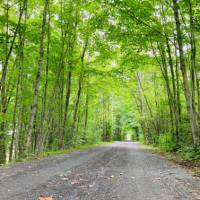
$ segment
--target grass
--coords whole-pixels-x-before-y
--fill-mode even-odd
[[[86,149],[101,147],[106,144],[108,143],[102,142],[101,143],[95,144],[89,144],[81,145],[71,148],[62,150],[54,151],[49,151],[42,153],[42,157],[47,157],[53,155],[67,154],[71,153],[75,151],[88,150]]]

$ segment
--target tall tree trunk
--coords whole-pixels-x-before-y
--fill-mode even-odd
[[[38,103],[39,89],[39,85],[40,83],[42,70],[43,66],[44,48],[44,41],[46,29],[46,20],[48,4],[48,0],[45,0],[45,2],[43,14],[43,18],[42,29],[40,35],[40,47],[39,54],[38,67],[35,81],[34,88],[33,102],[32,105],[30,118],[28,131],[27,135],[26,150],[28,151],[30,150],[31,142],[31,136],[33,131],[34,125],[34,120],[36,117],[37,112],[38,108]]]
[[[2,116],[2,120],[3,119],[0,124],[0,164],[5,163],[6,159],[6,119],[5,121],[6,117],[7,109],[9,101],[9,97],[7,95],[6,82],[8,66],[10,57],[12,53],[16,38],[20,27],[21,21],[26,5],[27,0],[26,0],[23,2],[23,6],[20,6],[20,12],[17,25],[15,29],[14,35],[10,46],[8,50],[8,53],[7,51],[8,45],[7,47],[8,41],[8,20],[7,23],[6,44],[6,57],[2,67],[2,73],[0,85],[0,112]],[[7,9],[7,21],[8,19],[8,7]]]
[[[77,97],[76,100],[74,110],[73,116],[73,120],[71,128],[71,141],[73,140],[75,132],[75,129],[77,121],[77,117],[78,111],[80,100],[82,88],[82,73],[79,78],[78,89]]]
[[[176,23],[177,39],[179,49],[179,53],[180,65],[182,73],[184,89],[185,98],[186,98],[187,109],[191,127],[193,139],[193,143],[196,147],[199,143],[199,133],[197,121],[197,117],[194,109],[193,108],[192,95],[189,86],[187,72],[184,55],[183,46],[183,36],[182,36],[180,20],[179,15],[179,7],[178,2],[177,0],[173,0],[173,7],[175,23]]]
[[[16,136],[16,132],[18,131],[16,128],[16,121],[17,109],[18,105],[19,93],[20,75],[20,72],[18,72],[17,84],[16,88],[17,86],[15,98],[15,102],[13,114],[13,123],[12,134],[10,147],[9,152],[9,161],[12,161],[13,157],[13,155],[14,141]]]
[[[62,148],[66,147],[65,146],[65,137],[67,122],[68,112],[70,99],[71,91],[71,86],[72,72],[70,71],[68,72],[67,83],[66,93],[65,102],[65,106],[63,126],[62,138],[61,140],[62,144]]]
[[[50,42],[51,32],[50,28],[51,18],[50,7],[50,3],[48,3],[47,11],[48,15],[47,32],[47,40],[46,57],[45,75],[45,81],[43,90],[42,101],[42,105],[41,118],[40,123],[39,132],[36,150],[37,150],[37,154],[38,154],[44,150],[44,145],[47,133],[46,129],[47,129],[46,117],[47,113],[47,94],[48,90],[49,74],[49,66]]]
[[[89,98],[88,90],[87,88],[86,94],[85,107],[85,116],[84,129],[85,134],[86,134],[88,121],[88,112]]]
[[[195,88],[196,84],[195,86],[196,80],[195,81],[197,73],[196,70],[196,49],[195,32],[195,26],[194,21],[192,4],[190,0],[188,1],[189,5],[189,9],[190,23],[190,37],[191,53],[191,74],[190,72],[191,76],[191,86],[192,102],[194,111],[196,112],[195,107]]]
[[[140,76],[137,72],[136,79],[137,77],[138,86],[139,86],[142,93],[142,95],[144,98],[146,104],[149,111],[149,113],[152,119],[153,126],[155,129],[155,130],[159,136],[159,127],[158,129],[157,125],[154,120],[153,112],[150,105],[148,100],[145,94],[144,95],[144,90],[142,85],[142,81]]]
[[[177,107],[177,111],[179,114],[179,124],[181,124],[181,106],[180,91],[180,86],[179,79],[180,81],[179,75],[179,71],[180,69],[178,60],[179,60],[177,51],[178,51],[176,47],[177,46],[176,44],[175,35],[174,37],[174,41],[175,57],[176,61],[175,62],[175,66],[176,82],[176,97]],[[180,129],[180,133],[179,133],[180,135],[181,131]],[[181,129],[181,125],[180,128]]]
[[[197,88],[197,93],[198,111],[198,123],[200,126],[200,88],[199,81],[198,72],[196,64],[196,42],[195,29],[195,25],[194,14],[192,2],[190,0],[188,1],[189,7],[190,25],[190,36],[191,54],[191,58],[190,56],[191,62],[191,83],[192,97],[193,109],[197,109],[195,107],[196,103],[195,99],[195,91]],[[196,89],[195,86],[195,82],[196,84]]]
[[[20,8],[20,12],[17,25],[15,30],[13,38],[7,54],[6,55],[5,62],[4,60],[3,66],[1,79],[0,86],[0,91],[4,89],[2,88],[5,87],[5,83],[7,74],[8,65],[10,57],[12,53],[16,38],[20,27],[21,21],[25,8],[26,8],[27,0],[24,0],[23,6],[21,7]],[[8,34],[7,32],[6,36]],[[8,24],[7,25],[8,27]]]
[[[175,79],[175,75],[173,62],[171,52],[171,48],[169,43],[169,39],[167,37],[166,41],[168,57],[168,61],[170,68],[172,82],[173,94],[171,97],[172,99],[173,112],[175,117],[175,128],[176,128],[175,133],[175,137],[177,144],[179,140],[180,130],[180,120],[179,111],[177,103],[176,94],[177,94],[176,83],[177,83]]]
[[[168,69],[165,52],[165,50],[162,44],[161,43],[161,47],[159,49],[162,61],[162,64],[160,65],[162,72],[163,75],[165,80],[167,92],[169,105],[170,114],[171,122],[171,131],[174,132],[174,117],[175,111],[173,101],[174,101],[173,99],[173,95],[170,84]]]

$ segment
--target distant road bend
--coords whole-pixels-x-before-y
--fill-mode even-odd
[[[0,167],[0,200],[36,200],[41,196],[48,197],[52,196],[56,200],[145,200],[194,200],[200,199],[200,181],[192,176],[190,173],[176,165],[148,151],[140,144],[129,142],[118,142],[104,146],[82,151],[73,152],[72,154],[52,156],[40,160],[22,163],[7,167]]]

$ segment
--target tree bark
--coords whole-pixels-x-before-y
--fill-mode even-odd
[[[183,47],[183,38],[181,30],[181,25],[179,15],[179,7],[178,2],[177,0],[173,0],[173,7],[175,23],[176,23],[177,39],[179,50],[179,54],[180,64],[182,75],[184,87],[184,92],[186,100],[188,114],[190,122],[193,139],[193,144],[196,146],[200,145],[199,144],[199,133],[197,121],[197,117],[194,109],[193,108],[192,95],[190,90],[188,81],[187,70],[185,62]]]
[[[70,140],[72,141],[74,137],[76,124],[77,122],[77,117],[78,111],[80,100],[82,88],[82,73],[79,78],[78,89],[77,97],[76,100],[74,110],[73,116],[73,120],[71,128],[71,136]]]
[[[0,111],[2,116],[2,120],[0,124],[0,164],[5,163],[6,159],[6,135],[5,130],[7,125],[6,122],[6,116],[8,104],[10,100],[10,97],[7,96],[6,82],[8,66],[10,57],[12,53],[15,42],[20,26],[22,17],[26,6],[27,0],[24,0],[22,8],[20,5],[20,12],[17,25],[15,29],[14,35],[9,48],[8,53],[7,50],[8,46],[6,45],[6,57],[2,67],[2,73],[0,85],[0,94],[1,98],[0,105]],[[7,27],[6,42],[7,44],[8,43],[7,39],[8,35],[8,21],[7,23]],[[7,11],[7,19],[8,17],[8,9]]]
[[[46,22],[47,10],[49,1],[47,0],[45,0],[45,2],[43,14],[43,18],[42,29],[40,35],[40,47],[39,54],[38,67],[35,81],[34,88],[33,102],[32,105],[30,118],[28,131],[27,135],[26,150],[29,151],[30,151],[31,141],[31,136],[33,131],[34,125],[34,120],[36,116],[38,108],[38,103],[39,89],[39,85],[40,83],[42,70],[43,66],[44,48],[44,41],[46,29]]]
[[[61,140],[62,142],[62,148],[66,147],[65,146],[65,136],[67,125],[67,120],[68,114],[69,104],[71,93],[71,86],[72,72],[70,71],[68,72],[67,83],[67,87],[66,89],[67,93],[66,91],[65,104],[64,118],[62,138]]]

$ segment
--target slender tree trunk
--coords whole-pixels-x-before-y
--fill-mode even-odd
[[[194,14],[192,2],[190,0],[188,1],[189,7],[190,25],[190,36],[191,54],[191,82],[192,98],[193,108],[196,112],[195,104],[196,105],[195,91],[197,88],[197,93],[198,111],[198,116],[197,114],[198,120],[198,124],[200,124],[200,87],[199,83],[198,72],[196,64],[196,44],[195,27]],[[195,82],[196,84],[196,89],[195,86]]]
[[[142,84],[141,79],[138,73],[137,72],[137,76],[138,86],[139,86],[143,96],[148,109],[151,117],[153,121],[152,122],[156,132],[157,132],[158,136],[159,134],[159,130],[154,120],[153,112],[150,105],[148,100],[145,94],[144,93],[143,87]]]
[[[2,67],[2,73],[0,85],[0,109],[1,114],[3,119],[0,124],[0,164],[5,163],[6,159],[6,125],[7,127],[6,120],[6,116],[8,104],[10,100],[10,97],[7,96],[6,82],[8,66],[10,57],[12,53],[15,42],[21,22],[21,19],[23,15],[26,4],[27,1],[25,0],[22,7],[20,7],[20,12],[17,25],[15,29],[14,35],[10,45],[9,50],[7,45],[8,43],[8,20],[7,22],[6,45],[6,57]],[[7,9],[7,21],[8,19],[8,7]],[[7,51],[8,48],[8,53]]]
[[[176,87],[176,83],[177,83],[175,79],[175,75],[173,62],[171,53],[171,49],[168,38],[167,37],[166,41],[168,57],[168,61],[169,63],[170,69],[172,80],[173,95],[171,95],[172,101],[173,112],[175,117],[175,128],[176,128],[175,133],[175,137],[177,144],[179,140],[180,130],[180,119],[179,112],[177,104],[176,95],[177,94]]]
[[[84,129],[85,134],[86,134],[88,121],[88,112],[89,98],[88,90],[87,88],[86,95],[85,108],[85,116]]]
[[[71,137],[73,140],[76,125],[77,121],[77,117],[78,109],[80,101],[80,98],[82,90],[82,83],[84,75],[84,61],[85,55],[88,45],[89,38],[87,38],[84,45],[81,56],[81,60],[82,66],[81,71],[82,69],[79,79],[79,84],[77,97],[74,110],[73,120],[71,130]]]
[[[43,14],[43,18],[42,29],[40,35],[40,47],[39,54],[38,67],[35,82],[34,87],[33,104],[32,102],[31,114],[30,118],[28,131],[27,136],[26,150],[28,151],[30,150],[31,142],[31,136],[33,132],[34,124],[34,120],[35,120],[38,108],[38,103],[39,89],[39,85],[40,83],[42,70],[43,66],[44,48],[44,41],[46,29],[46,20],[48,4],[49,3],[48,0],[45,0],[45,2]]]
[[[181,69],[182,73],[184,88],[184,92],[186,100],[188,114],[190,122],[192,132],[193,140],[194,145],[197,146],[199,143],[199,133],[197,121],[197,117],[195,112],[193,108],[192,95],[190,90],[188,81],[187,72],[184,55],[183,46],[183,38],[181,30],[181,26],[179,16],[179,7],[178,2],[177,0],[173,0],[173,2],[174,18],[176,23],[177,39],[178,44],[179,48],[179,56]]]
[[[16,132],[18,131],[16,128],[16,122],[17,108],[18,106],[19,92],[20,76],[20,73],[19,72],[17,80],[17,84],[16,88],[17,87],[16,91],[15,102],[13,114],[13,123],[12,134],[10,147],[9,152],[9,161],[12,161],[13,157],[13,155],[14,141],[16,136]]]
[[[50,47],[51,32],[50,27],[51,18],[50,7],[50,3],[48,3],[47,8],[48,17],[47,32],[47,40],[46,57],[45,75],[45,81],[43,90],[42,103],[41,119],[40,122],[39,133],[36,150],[37,150],[37,154],[38,154],[44,150],[44,145],[47,133],[46,129],[48,129],[47,126],[46,120],[47,110],[47,94],[48,90],[49,74],[49,65]]]
[[[66,91],[65,104],[64,118],[62,137],[62,148],[66,147],[65,146],[65,137],[67,122],[68,112],[70,99],[71,91],[71,86],[72,72],[70,71],[68,72],[67,83],[67,87],[66,89],[67,93]]]
[[[27,13],[28,7],[27,3],[26,2],[24,17],[24,24],[23,24],[25,28],[23,29],[19,29],[19,48],[19,56],[20,60],[19,65],[19,88],[19,107],[18,120],[17,131],[15,137],[15,159],[18,159],[21,155],[23,156],[25,146],[24,140],[25,136],[25,125],[26,121],[24,119],[24,115],[27,114],[25,111],[26,106],[24,104],[24,93],[26,93],[25,89],[26,87],[26,83],[23,81],[25,80],[27,75],[24,72],[24,67],[23,69],[24,61],[24,55],[25,37],[26,31],[27,19],[28,11]]]
[[[146,141],[147,139],[146,127],[145,112],[144,114],[145,109],[144,104],[145,106],[144,101],[144,99],[140,85],[141,84],[136,84],[138,85],[138,89],[139,103],[137,103],[137,99],[135,94],[134,93],[133,91],[133,96],[135,100],[137,106],[141,114],[143,123],[142,124],[143,133]]]
[[[190,0],[188,1],[189,5],[189,9],[190,23],[190,37],[191,53],[191,73],[190,71],[191,79],[191,87],[192,101],[194,112],[195,110],[195,93],[196,73],[197,75],[196,70],[196,49],[195,32],[195,26],[194,21],[192,4]]]
[[[169,104],[170,115],[171,121],[171,131],[174,132],[174,115],[172,115],[176,112],[174,110],[173,99],[173,95],[171,89],[169,77],[168,71],[166,58],[165,51],[163,46],[160,47],[160,52],[162,60],[162,65],[160,67],[162,68],[163,74],[165,80],[167,91],[168,98]]]
[[[75,129],[77,121],[77,117],[78,111],[80,100],[82,88],[82,73],[79,78],[79,81],[78,86],[79,84],[78,89],[78,91],[76,100],[74,109],[73,120],[71,128],[71,140],[73,140],[74,136]]]
[[[5,87],[5,83],[7,74],[8,65],[10,57],[12,53],[15,42],[20,26],[22,17],[27,3],[27,0],[24,0],[24,2],[22,8],[21,7],[20,12],[17,25],[16,27],[12,41],[5,59],[5,62],[3,64],[2,74],[1,78],[0,87],[0,91],[4,89],[1,88]],[[7,25],[8,27],[8,24]]]
[[[179,79],[180,81],[179,74],[179,64],[178,59],[179,59],[178,57],[175,38],[174,36],[174,44],[175,54],[176,64],[175,64],[176,84],[177,88],[176,89],[176,97],[177,107],[177,111],[179,114],[179,124],[181,124],[181,106],[180,91],[180,86]],[[180,135],[181,131],[180,129],[180,133],[179,133]],[[179,128],[181,129],[181,127]]]

